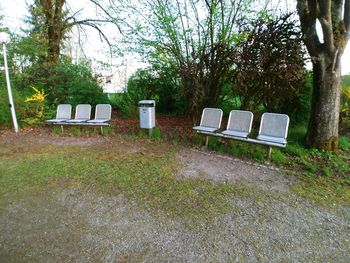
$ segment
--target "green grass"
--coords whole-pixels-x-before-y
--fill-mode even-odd
[[[345,179],[334,178],[326,176],[320,176],[316,177],[311,174],[307,174],[299,177],[299,182],[291,186],[291,189],[296,193],[306,198],[322,204],[328,205],[337,204],[341,204],[350,205],[350,182]]]
[[[340,203],[349,204],[350,202],[350,135],[339,137],[339,151],[337,154],[313,149],[308,149],[304,148],[303,143],[306,132],[306,127],[302,126],[290,127],[288,142],[286,149],[280,149],[274,148],[272,152],[272,164],[282,167],[284,170],[291,171],[298,176],[300,180],[291,187],[294,192],[304,197],[318,202],[324,204]],[[267,158],[267,147],[233,140],[227,140],[210,136],[209,143],[209,150],[220,152],[229,153],[235,157],[249,159],[262,163],[266,162]],[[204,145],[204,136],[198,136],[193,139],[194,143]]]
[[[66,178],[80,184],[91,186],[96,190],[109,195],[117,195],[121,193],[137,202],[141,206],[152,209],[155,213],[162,213],[174,217],[193,217],[206,219],[213,218],[219,213],[224,213],[229,210],[233,209],[231,201],[236,195],[244,196],[253,192],[240,185],[233,186],[222,183],[216,183],[205,180],[180,180],[175,176],[179,166],[174,160],[175,151],[167,150],[154,154],[154,149],[149,154],[137,153],[127,153],[128,149],[119,149],[115,151],[112,147],[108,148],[100,146],[85,148],[70,146],[63,147],[26,145],[20,145],[1,145],[2,149],[0,165],[0,194],[2,202],[28,191],[34,191],[59,178]],[[9,151],[4,152],[5,148]]]

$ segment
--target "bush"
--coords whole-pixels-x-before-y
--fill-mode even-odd
[[[243,24],[240,29],[240,33],[247,37],[238,44],[233,55],[235,58],[236,75],[233,85],[233,89],[234,93],[240,96],[242,102],[241,109],[250,110],[257,113],[257,107],[263,105],[265,111],[278,112],[283,112],[283,108],[295,100],[305,85],[304,52],[302,48],[302,34],[296,24],[292,19],[292,14],[287,14],[276,18],[275,20],[268,20],[264,17],[252,22],[251,24]]]
[[[11,112],[9,107],[9,103],[7,89],[5,86],[0,86],[0,129],[8,128],[12,126],[12,121]],[[15,106],[16,116],[18,121],[22,119],[25,114],[26,108],[25,99],[28,93],[18,92],[17,89],[12,88],[13,97]]]
[[[91,69],[87,64],[80,64],[62,63],[55,67],[53,73],[48,79],[49,86],[48,95],[48,99],[51,104],[68,103],[74,106],[83,103],[91,104],[93,106],[100,103],[107,103],[109,102],[107,94],[104,93],[102,88],[92,74]]]
[[[151,68],[139,70],[129,78],[126,92],[120,96],[113,96],[114,98],[113,102],[119,107],[126,117],[134,117],[137,115],[138,103],[141,100],[150,99],[156,101],[156,110],[161,113],[168,114],[182,114],[184,111],[184,101],[178,93],[177,85],[172,78],[171,70],[164,68],[161,74],[155,73]]]

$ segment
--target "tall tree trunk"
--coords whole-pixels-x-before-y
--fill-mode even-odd
[[[66,26],[64,20],[63,7],[66,0],[40,0],[40,4],[43,10],[46,19],[45,23],[47,28],[48,46],[47,61],[49,67],[55,65],[59,62],[60,48],[61,43],[63,36],[63,32]]]
[[[48,28],[48,47],[47,62],[51,65],[56,65],[59,61],[60,50],[60,46],[62,38],[62,30],[63,30],[61,25],[49,25]]]
[[[338,133],[339,119],[340,97],[340,86],[341,78],[340,61],[340,56],[335,55],[335,59],[330,59],[326,54],[322,53],[313,61],[313,86],[312,109],[307,132],[306,141],[307,146],[311,148],[317,148],[336,152],[338,149]]]
[[[312,109],[306,140],[307,146],[325,150],[338,151],[338,135],[340,96],[340,60],[350,36],[350,0],[337,1],[325,0],[297,0],[297,8],[300,19],[304,40],[306,46],[313,62],[313,72],[314,76],[313,90]],[[321,24],[323,39],[320,39],[317,30],[317,21]]]

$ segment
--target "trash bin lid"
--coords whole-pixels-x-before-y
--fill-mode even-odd
[[[150,105],[155,106],[155,100],[142,100],[138,102],[140,103],[138,104],[143,105]]]

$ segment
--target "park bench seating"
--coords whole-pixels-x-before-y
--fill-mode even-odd
[[[64,122],[64,124],[70,124],[83,123],[88,121],[91,117],[91,105],[89,104],[78,104],[76,107],[75,113],[75,117],[74,119],[70,119]]]
[[[214,108],[205,108],[203,111],[200,126],[195,126],[194,129],[199,133],[206,135],[206,147],[208,144],[209,135],[232,139],[265,145],[269,146],[268,158],[270,161],[271,157],[272,147],[276,147],[285,148],[287,143],[287,138],[289,123],[289,119],[288,115],[275,113],[263,113],[260,124],[259,133],[256,138],[250,138],[249,135],[250,134],[253,120],[253,113],[248,111],[234,110],[230,112],[229,118],[226,130],[220,131],[222,116],[222,110]],[[210,125],[211,130],[207,129],[208,122]],[[221,115],[217,113],[221,111]]]
[[[71,119],[71,114],[72,106],[69,104],[59,104],[57,108],[56,118],[54,119],[47,120],[46,122],[50,123],[54,123],[63,122],[68,120]]]
[[[52,123],[55,125],[60,125],[63,133],[63,127],[66,125],[91,126],[100,126],[101,130],[101,133],[103,133],[103,126],[109,126],[109,121],[111,120],[111,116],[112,108],[110,104],[97,104],[95,111],[95,118],[91,120],[91,110],[92,108],[90,104],[79,104],[76,106],[75,115],[74,119],[71,119],[71,104],[60,104],[57,108],[57,113],[55,119],[48,120],[45,122]]]
[[[199,126],[192,127],[199,132],[204,131],[202,132],[207,132],[211,133],[215,132],[220,129],[220,128],[223,112],[221,109],[211,108],[205,108],[202,113],[201,121]]]

